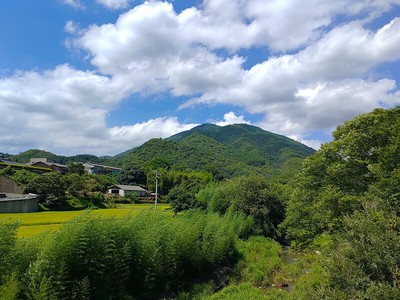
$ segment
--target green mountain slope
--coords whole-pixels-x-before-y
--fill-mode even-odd
[[[107,157],[98,157],[94,155],[88,154],[81,154],[73,156],[67,157],[68,156],[57,155],[43,150],[35,149],[32,149],[25,151],[16,155],[9,156],[8,158],[16,162],[25,163],[29,163],[31,158],[47,158],[48,160],[56,163],[65,164],[72,162],[88,162],[101,163],[106,161]]]
[[[58,155],[42,150],[33,149],[8,157],[16,162],[27,163],[32,158],[42,157],[58,163],[66,164],[70,162],[85,162],[89,161],[114,166],[128,166],[132,164],[151,168],[161,164],[177,170],[207,170],[219,178],[256,173],[262,176],[270,177],[274,176],[286,180],[294,177],[300,168],[303,159],[315,152],[315,150],[284,136],[275,134],[247,124],[238,124],[221,127],[213,124],[205,124],[172,136],[166,139],[151,139],[141,146],[128,150],[113,157],[99,157],[88,154],[83,154],[69,157]]]
[[[204,124],[165,139],[153,139],[138,147],[117,155],[114,159],[123,164],[144,164],[151,165],[151,161],[158,159],[165,160],[173,169],[182,169],[206,170],[221,173],[224,177],[257,172],[261,175],[269,177],[279,175],[285,177],[290,177],[299,170],[303,158],[313,154],[316,150],[283,136],[271,133],[254,126],[243,124],[230,125],[222,127],[211,124]]]

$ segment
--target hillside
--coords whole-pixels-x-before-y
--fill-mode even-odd
[[[82,154],[69,157],[55,154],[43,150],[31,149],[16,155],[9,156],[8,158],[17,162],[26,163],[33,157],[43,157],[57,163],[66,164],[70,162],[93,162],[122,167],[134,164],[148,167],[167,166],[173,169],[182,170],[205,170],[211,172],[218,178],[225,178],[237,175],[255,173],[267,177],[278,176],[283,179],[293,178],[293,174],[299,170],[303,159],[315,152],[315,150],[284,136],[275,134],[247,124],[238,124],[221,127],[213,124],[204,124],[187,131],[182,132],[165,139],[158,138],[152,139],[140,146],[126,151],[112,157],[99,157],[88,154]]]
[[[57,155],[47,151],[36,149],[31,149],[20,153],[17,155],[9,155],[8,158],[16,162],[24,163],[28,163],[31,158],[46,158],[51,161],[62,164],[66,164],[72,162],[89,162],[87,161],[98,163],[104,162],[108,158],[104,157],[98,157],[94,155],[88,154],[81,154],[69,157],[61,155]]]
[[[286,137],[268,132],[254,126],[243,124],[230,125],[222,127],[211,124],[204,124],[187,131],[179,133],[166,139],[152,139],[141,146],[127,151],[114,157],[118,163],[127,164],[144,164],[151,165],[153,160],[162,160],[175,169],[182,169],[207,170],[224,177],[228,177],[241,174],[257,173],[268,177],[280,175],[286,178],[290,177],[299,170],[302,159],[314,153],[315,150]]]

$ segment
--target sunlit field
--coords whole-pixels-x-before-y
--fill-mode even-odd
[[[107,209],[103,209],[71,211],[48,211],[32,213],[12,213],[0,214],[0,220],[2,219],[17,220],[21,222],[18,231],[18,237],[21,238],[28,237],[45,232],[54,232],[64,223],[80,215],[89,213],[101,217],[122,217],[128,215],[134,216],[141,211],[148,209],[154,209],[154,204],[120,204],[115,208]],[[170,205],[166,204],[157,204],[157,210],[164,211],[173,214]]]

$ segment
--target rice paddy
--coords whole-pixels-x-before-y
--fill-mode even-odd
[[[73,211],[47,211],[31,213],[8,213],[0,214],[0,220],[5,219],[13,221],[19,221],[20,225],[17,233],[19,238],[24,238],[45,232],[54,232],[64,223],[82,214],[89,213],[101,217],[122,217],[128,215],[134,216],[141,211],[148,209],[154,208],[154,204],[119,204],[116,208],[108,209],[83,210]],[[157,209],[161,211],[165,211],[173,214],[170,205],[166,204],[158,204]]]

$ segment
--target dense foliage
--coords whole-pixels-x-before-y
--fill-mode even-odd
[[[40,175],[24,170],[15,170],[8,168],[1,170],[0,173],[5,175],[11,178],[23,188],[25,193],[33,193],[38,195],[39,202],[49,208],[53,208],[64,209],[68,208],[67,200],[74,200],[79,202],[79,205],[88,206],[99,206],[104,201],[104,197],[103,193],[111,186],[116,183],[116,179],[114,175],[94,174],[82,174],[82,164],[74,163],[77,167],[74,173],[74,169],[66,175],[62,175],[56,172],[45,173]]]
[[[326,144],[314,155],[306,159],[303,170],[299,178],[298,186],[289,204],[287,213],[286,226],[288,237],[301,246],[310,244],[314,238],[323,233],[336,233],[342,225],[343,217],[361,209],[363,202],[373,199],[388,206],[396,213],[400,213],[400,188],[398,183],[400,179],[400,107],[389,110],[377,109],[370,113],[359,116],[345,123],[334,132],[334,141]]]
[[[323,271],[317,282],[302,284],[301,288],[308,291],[310,299],[399,299],[400,295],[400,218],[399,194],[400,152],[400,108],[386,109],[377,109],[370,113],[359,116],[339,126],[334,135],[334,141],[325,145],[313,156],[307,159],[296,189],[289,203],[285,225],[288,237],[292,239],[294,245],[301,247],[317,247],[324,250],[325,254],[319,265]]]
[[[231,210],[244,213],[246,215],[252,217],[254,224],[254,233],[277,238],[281,236],[277,226],[284,220],[285,209],[284,204],[279,197],[274,188],[266,179],[258,176],[248,176],[244,177],[238,177],[221,183],[208,185],[197,194],[197,200],[200,205],[209,211],[216,212],[223,214]]]
[[[15,293],[14,298],[45,299],[104,299],[115,298],[120,299],[128,295],[142,299],[151,299],[170,294],[222,265],[229,263],[235,256],[235,240],[238,233],[234,228],[242,228],[238,224],[247,222],[245,218],[221,217],[217,215],[194,212],[173,218],[153,211],[149,211],[134,218],[129,217],[118,219],[95,218],[88,215],[67,224],[54,234],[41,236],[32,239],[16,241],[16,224],[1,222],[0,247],[1,251],[0,298],[4,299],[5,294]]]

